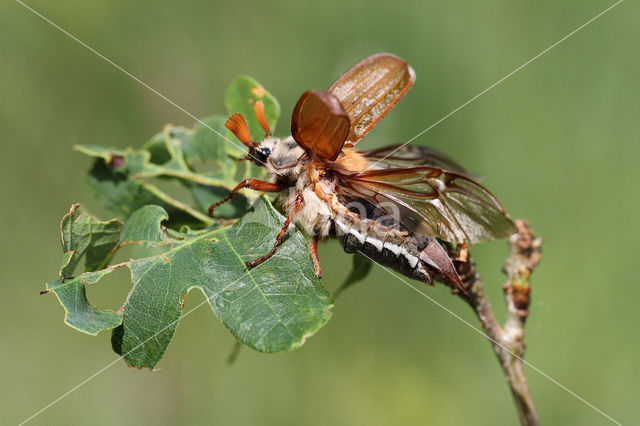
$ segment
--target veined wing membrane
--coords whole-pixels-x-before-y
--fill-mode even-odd
[[[396,144],[376,149],[365,151],[360,151],[370,162],[374,168],[398,168],[423,166],[441,169],[447,171],[455,172],[470,177],[475,177],[446,155],[430,148],[421,146]]]
[[[357,197],[373,199],[389,215],[399,215],[399,221],[408,229],[419,234],[436,237],[452,243],[477,243],[508,236],[516,230],[514,224],[496,198],[486,189],[472,180],[460,174],[429,167],[416,167],[412,168],[374,170],[354,175],[340,175],[339,194],[352,198]]]

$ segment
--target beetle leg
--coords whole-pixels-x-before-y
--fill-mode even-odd
[[[263,262],[267,260],[274,255],[278,247],[281,243],[284,236],[294,216],[299,208],[302,204],[304,199],[301,193],[298,193],[293,204],[288,216],[281,230],[276,238],[275,242],[270,252],[261,258],[252,261],[246,262],[247,269],[250,269]]]
[[[317,236],[314,236],[311,240],[309,244],[309,252],[311,256],[314,266],[317,277],[320,278],[322,277],[322,273],[320,263],[318,256],[317,248],[318,238]]]
[[[234,188],[228,196],[216,203],[211,205],[208,210],[209,216],[212,216],[214,209],[220,205],[225,203],[233,199],[237,192],[246,187],[247,188],[256,190],[264,192],[279,192],[283,189],[282,184],[263,181],[256,179],[250,178],[243,181]]]

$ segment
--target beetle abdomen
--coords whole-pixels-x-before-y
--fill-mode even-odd
[[[433,276],[420,258],[420,248],[417,240],[409,234],[381,224],[376,221],[362,218],[355,214],[343,215],[338,213],[333,221],[333,234],[341,243],[347,253],[359,252],[384,266],[390,267],[406,276],[431,284]]]
[[[359,252],[382,265],[390,267],[408,277],[431,284],[435,277],[459,289],[463,288],[452,261],[446,251],[435,238],[413,233],[406,230],[397,229],[401,226],[389,226],[378,221],[364,218],[351,211],[344,211],[336,214],[333,220],[332,233],[342,244],[347,253]]]

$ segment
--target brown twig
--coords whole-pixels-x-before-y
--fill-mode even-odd
[[[483,283],[475,268],[475,265],[465,250],[457,253],[456,267],[464,285],[471,295],[469,299],[463,298],[472,308],[479,319],[484,330],[489,337],[515,401],[516,408],[522,425],[540,425],[524,372],[522,359],[525,353],[524,326],[529,312],[528,308],[530,301],[530,276],[542,256],[541,248],[542,238],[536,238],[525,221],[516,220],[517,232],[509,238],[509,256],[504,265],[503,270],[508,277],[503,289],[507,312],[507,316],[504,326],[500,325],[493,312],[485,293]]]

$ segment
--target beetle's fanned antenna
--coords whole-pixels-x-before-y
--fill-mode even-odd
[[[254,112],[258,122],[263,129],[266,133],[265,137],[271,136],[271,133],[266,117],[264,109],[264,105],[262,101],[257,101],[254,105]]]
[[[246,122],[241,114],[235,112],[225,123],[225,127],[232,131],[237,138],[246,146],[250,148],[256,145],[256,143],[252,142],[249,130]]]

